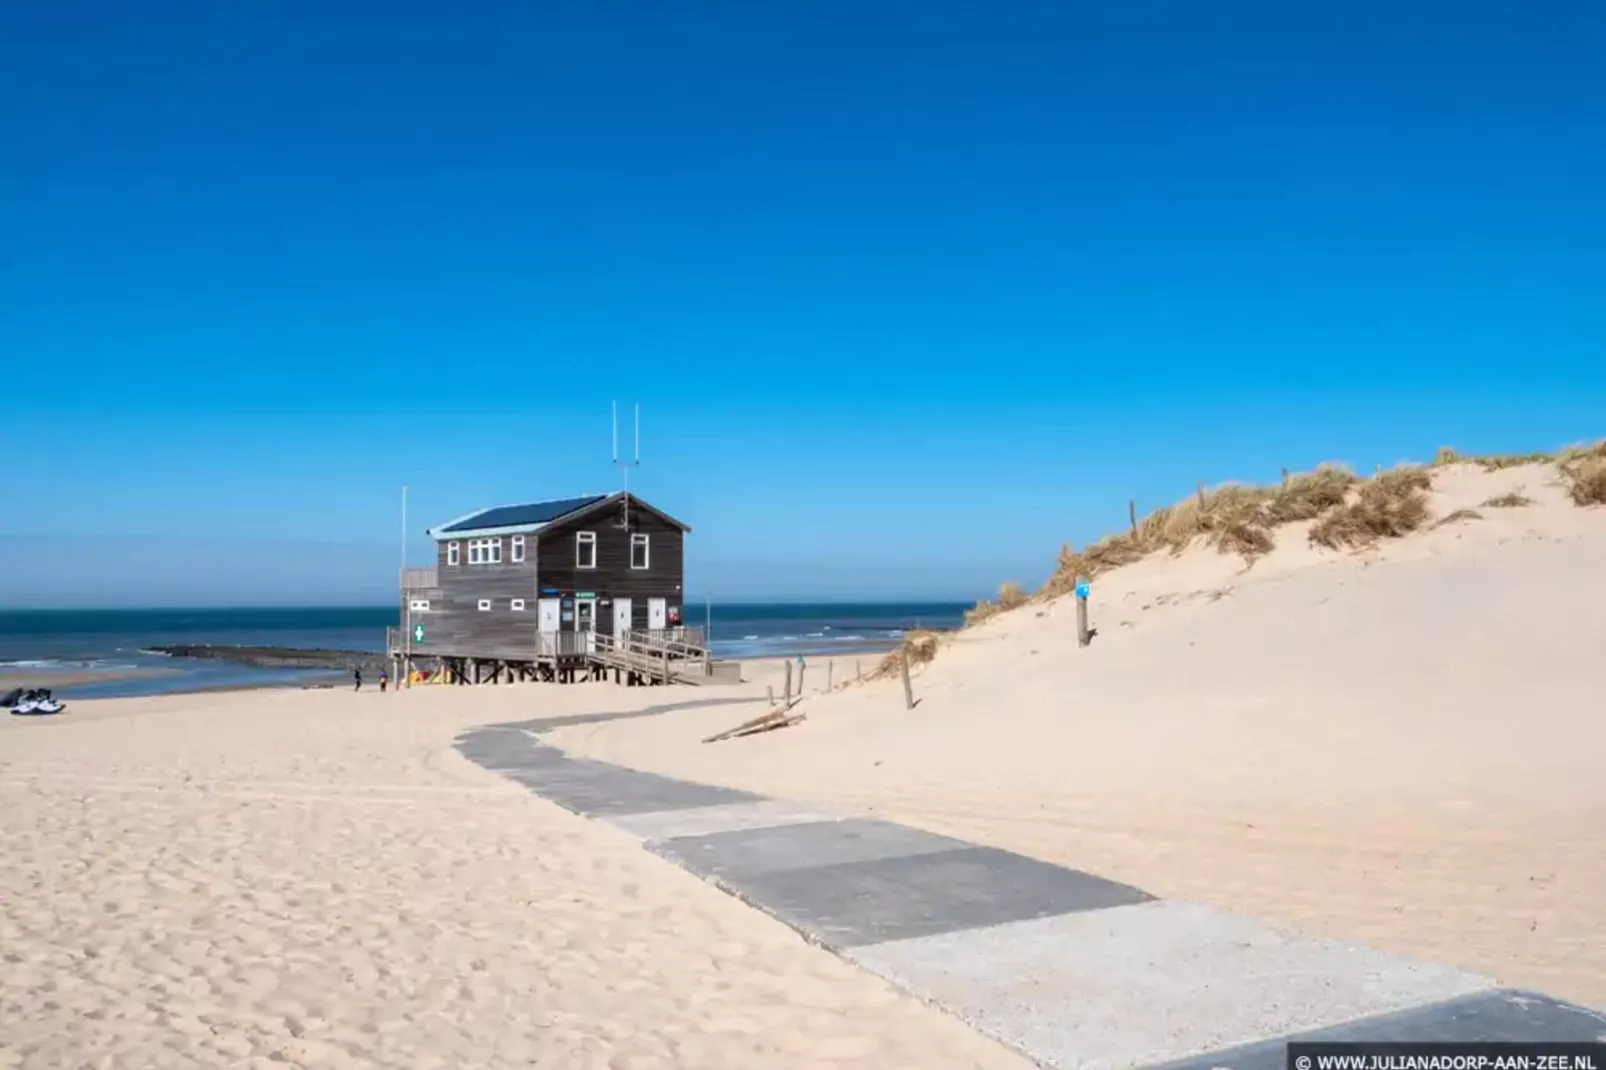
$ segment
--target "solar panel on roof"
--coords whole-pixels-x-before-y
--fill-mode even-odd
[[[500,527],[547,523],[605,499],[606,495],[589,496],[492,508],[439,529],[443,532],[458,532]]]

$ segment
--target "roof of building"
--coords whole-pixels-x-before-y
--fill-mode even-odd
[[[609,495],[591,495],[582,497],[561,499],[489,508],[455,519],[434,529],[436,534],[451,534],[495,528],[518,527],[546,524],[604,500]]]

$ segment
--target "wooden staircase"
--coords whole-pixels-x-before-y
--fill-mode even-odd
[[[678,683],[701,685],[711,678],[711,653],[707,647],[639,631],[632,631],[621,637],[602,634],[594,634],[591,660],[600,667],[638,676],[647,682]]]

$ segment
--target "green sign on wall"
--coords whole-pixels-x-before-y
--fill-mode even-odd
[[[413,629],[413,637],[415,642],[422,643],[425,637],[425,626],[421,623],[417,623]]]

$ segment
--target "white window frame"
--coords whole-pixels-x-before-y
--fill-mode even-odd
[[[469,540],[469,565],[501,563],[501,537],[496,537]]]
[[[576,558],[575,565],[576,569],[593,570],[597,567],[597,533],[592,531],[577,532],[576,539]],[[582,550],[585,546],[590,548],[589,562],[583,559]]]
[[[450,567],[459,567],[461,558],[461,549],[460,542],[453,540],[448,543],[447,548],[447,565]]]
[[[410,601],[410,612],[425,613],[429,611],[430,603],[428,599],[414,599]]]
[[[521,534],[510,537],[510,558],[512,562],[517,563],[525,561],[525,536]]]
[[[630,568],[634,570],[646,570],[650,568],[650,540],[647,534],[635,533],[631,535],[630,552]],[[642,564],[636,564],[635,551],[638,546],[643,549]]]
[[[480,599],[478,602],[478,610],[482,612],[489,612],[492,608],[492,599]]]
[[[526,608],[526,603],[524,599],[511,599],[510,609],[515,612],[523,612]]]

